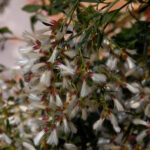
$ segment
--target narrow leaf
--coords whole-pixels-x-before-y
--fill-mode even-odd
[[[36,12],[42,7],[39,5],[26,5],[21,9],[23,10],[30,13],[35,12]]]

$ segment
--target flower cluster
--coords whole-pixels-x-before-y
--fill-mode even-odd
[[[26,101],[28,101],[28,107],[24,108],[31,117],[26,117],[25,121],[19,126],[20,133],[20,137],[29,141],[24,143],[25,147],[32,150],[35,149],[33,145],[37,147],[41,144],[41,148],[46,147],[46,145],[58,145],[59,141],[59,138],[62,138],[63,134],[70,135],[76,134],[81,131],[76,124],[76,119],[80,118],[88,124],[89,118],[91,114],[96,114],[95,118],[93,119],[92,126],[95,135],[99,137],[97,144],[102,149],[135,149],[147,147],[149,143],[144,140],[144,138],[149,136],[150,130],[150,124],[149,120],[150,114],[150,105],[149,101],[150,95],[150,88],[147,87],[147,82],[146,69],[141,67],[132,57],[136,55],[136,51],[120,48],[112,41],[106,38],[103,39],[101,49],[97,48],[97,43],[95,42],[94,29],[91,29],[91,33],[88,38],[85,32],[78,34],[74,27],[74,24],[64,24],[62,20],[57,21],[51,20],[45,16],[39,14],[38,17],[41,21],[48,25],[48,27],[38,31],[33,35],[27,32],[24,33],[24,37],[27,42],[27,46],[23,48],[20,48],[21,57],[17,62],[20,67],[24,82],[23,93],[26,97]],[[65,138],[65,149],[77,149],[76,145],[70,144]],[[27,134],[23,129],[28,129],[31,134]],[[3,137],[8,142],[7,139]]]

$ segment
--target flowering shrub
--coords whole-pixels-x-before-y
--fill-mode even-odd
[[[65,149],[69,150],[88,149],[112,150],[127,149],[146,149],[150,147],[149,139],[150,129],[150,124],[149,120],[150,114],[150,105],[149,101],[150,95],[150,89],[148,86],[148,72],[146,66],[143,66],[136,58],[138,51],[119,46],[116,41],[111,38],[101,31],[97,25],[97,19],[85,19],[86,24],[79,24],[76,18],[81,19],[72,11],[66,18],[57,21],[50,18],[39,13],[35,16],[46,25],[42,30],[37,31],[33,34],[26,32],[23,35],[27,43],[26,47],[20,48],[21,58],[16,61],[20,68],[20,73],[23,77],[18,81],[1,81],[1,100],[3,107],[1,118],[3,123],[0,136],[1,141],[16,148],[33,150],[38,149]],[[7,119],[3,114],[5,109],[10,112]],[[84,15],[88,8],[90,12],[95,10],[90,7],[87,7]],[[78,5],[76,2],[72,9],[75,10]],[[109,7],[116,3],[117,1],[110,3]],[[12,130],[6,130],[10,126]],[[82,10],[77,8],[78,12]],[[107,10],[104,14],[108,14]],[[13,100],[12,104],[9,100]],[[118,38],[119,35],[113,38]]]

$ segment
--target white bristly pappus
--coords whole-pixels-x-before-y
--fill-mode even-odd
[[[51,56],[48,61],[49,62],[54,63],[56,59],[58,52],[59,51],[55,48]]]
[[[36,40],[35,36],[34,36],[28,32],[26,30],[23,34],[23,37],[28,40],[30,40],[34,42],[36,41]]]
[[[81,97],[86,97],[91,91],[91,89],[87,84],[86,78],[84,76],[83,81],[80,94]]]
[[[57,22],[54,20],[53,20],[47,16],[44,15],[40,13],[39,13],[35,16],[42,22],[43,22],[53,25]]]
[[[134,101],[136,100],[130,102],[130,106],[132,109],[136,109],[140,106],[142,101],[138,100]]]
[[[80,103],[78,102],[71,112],[70,114],[70,118],[74,118],[80,109],[80,106],[79,108]]]
[[[42,99],[40,97],[33,93],[30,93],[29,95],[29,99],[37,101],[40,101]]]
[[[57,106],[62,106],[63,104],[61,99],[57,92],[55,90],[56,103]]]
[[[76,56],[76,51],[74,50],[68,50],[64,52],[64,54],[71,58],[74,58],[72,57]]]
[[[150,118],[150,105],[149,103],[146,107],[145,111],[145,115]]]
[[[132,84],[125,83],[125,87],[131,92],[134,94],[138,93],[139,91],[139,89],[138,88],[131,85]]]
[[[12,142],[12,141],[5,133],[1,133],[3,134],[0,134],[0,141],[3,141],[7,143],[7,144],[11,144]]]
[[[135,125],[143,125],[149,127],[150,127],[150,123],[147,122],[143,120],[139,119],[134,119],[133,122]]]
[[[116,57],[112,56],[107,60],[106,64],[108,67],[109,68],[112,70],[114,70],[117,66],[118,59]]]
[[[57,145],[58,143],[58,139],[57,134],[56,127],[52,127],[52,131],[50,135],[47,140],[47,144],[52,145],[52,144]]]
[[[37,73],[38,69],[45,66],[45,63],[39,63],[34,65],[33,65],[31,69],[31,70],[33,73]]]
[[[28,64],[30,60],[28,58],[24,57],[21,58],[16,61],[16,63],[17,65],[24,66]]]
[[[105,75],[104,74],[100,74],[91,72],[89,72],[89,74],[94,82],[98,83],[101,82],[106,82],[106,78],[107,79]]]
[[[131,69],[135,67],[136,66],[133,59],[131,57],[127,56],[127,59],[126,59],[129,69]]]
[[[66,66],[59,62],[57,62],[56,65],[61,71],[65,71],[67,74],[74,75],[75,71],[73,68]]]
[[[33,140],[35,145],[37,145],[35,146],[39,145],[40,142],[45,133],[45,131],[43,130],[38,133],[37,134],[34,138]]]
[[[118,111],[124,111],[124,108],[123,107],[119,101],[119,100],[114,97],[112,97],[113,102],[114,100],[115,107],[116,107]]]
[[[32,46],[28,46],[30,47],[20,48],[19,51],[21,54],[25,54],[30,52],[34,49],[33,48]]]
[[[33,145],[29,144],[31,143],[23,142],[22,145],[23,145],[25,149],[30,150],[36,150]]]
[[[100,119],[96,121],[93,125],[93,129],[95,130],[99,130],[101,127],[103,123],[105,118],[103,117],[100,118]]]
[[[50,96],[49,100],[50,104],[54,104],[55,103],[54,100],[54,95],[53,91],[50,92]]]
[[[109,116],[110,121],[114,129],[117,133],[119,133],[121,129],[120,128],[118,125],[117,119],[116,118],[114,114],[112,112]]]
[[[41,83],[47,86],[48,88],[50,85],[51,75],[51,71],[49,70],[47,71],[46,71],[41,75],[40,79],[40,83]]]
[[[67,116],[63,114],[63,122],[64,132],[67,133],[70,131],[66,117]]]

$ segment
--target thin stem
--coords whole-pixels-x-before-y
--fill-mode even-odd
[[[13,40],[24,41],[25,41],[25,40],[19,37],[15,36],[13,37],[1,37],[0,40],[1,41]]]
[[[116,9],[116,12],[114,14],[105,25],[103,28],[103,32],[104,31],[106,27],[107,27],[110,22],[118,12],[129,4],[131,2],[128,2],[122,6],[118,9]]]

